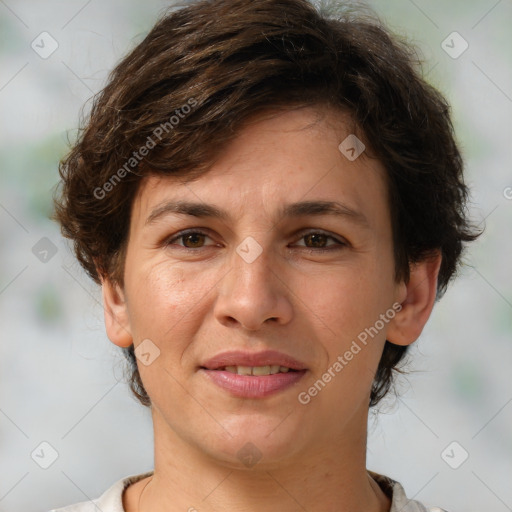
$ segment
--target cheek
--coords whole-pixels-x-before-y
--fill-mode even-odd
[[[380,309],[386,300],[382,295],[382,283],[378,283],[379,275],[377,266],[367,265],[341,269],[339,272],[334,271],[325,277],[321,286],[316,286],[313,292],[308,291],[307,297],[310,307],[324,322],[329,329],[342,340],[358,335],[359,330],[365,327],[371,320],[372,324],[380,313]]]
[[[369,266],[359,273],[352,272],[333,280],[326,282],[327,288],[322,296],[322,304],[317,304],[318,312],[323,321],[318,324],[324,335],[320,335],[327,357],[323,367],[318,370],[322,373],[316,377],[330,383],[326,387],[326,392],[322,398],[325,402],[343,400],[345,404],[344,408],[340,408],[340,413],[350,409],[363,400],[369,392],[381,355],[385,340],[385,330],[381,330],[376,333],[372,328],[379,319],[379,315],[385,312],[387,308],[385,294],[380,294],[379,289],[383,284],[375,282],[377,267],[370,271]]]
[[[159,262],[141,266],[136,274],[131,274],[128,293],[131,298],[129,306],[130,318],[135,345],[147,339],[154,343],[159,351],[158,355],[148,366],[138,361],[139,372],[147,392],[157,404],[163,388],[174,397],[181,396],[180,386],[176,380],[182,372],[183,356],[194,337],[199,325],[198,318],[202,301],[208,290],[216,281],[198,273],[190,272],[168,262]]]
[[[373,263],[367,261],[365,265],[349,270],[345,269],[336,274],[337,277],[324,280],[323,292],[318,288],[310,304],[314,304],[315,311],[322,320],[319,326],[325,333],[323,340],[330,367],[341,356],[343,369],[338,372],[333,369],[337,377],[333,389],[341,390],[353,387],[351,383],[359,382],[362,392],[369,388],[378,365],[385,342],[386,324],[382,322],[380,315],[385,314],[392,305],[393,297],[392,279],[390,275],[389,262],[373,258]]]
[[[198,304],[209,288],[209,283],[204,278],[200,279],[197,274],[185,271],[177,265],[171,265],[167,262],[159,262],[142,266],[136,274],[132,274],[128,285],[131,299],[129,307],[133,333],[136,338],[148,338],[158,340],[163,343],[174,332],[179,332],[187,324],[186,319],[194,315],[194,305]]]

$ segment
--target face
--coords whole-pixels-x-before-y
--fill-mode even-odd
[[[270,465],[326,450],[325,439],[347,442],[366,421],[371,386],[386,339],[396,327],[396,307],[406,296],[405,284],[395,282],[391,225],[384,168],[364,153],[352,162],[337,147],[350,133],[344,115],[318,109],[302,109],[282,114],[252,118],[207,174],[187,184],[177,178],[151,176],[142,184],[132,207],[129,238],[126,255],[124,287],[114,299],[106,291],[106,302],[116,323],[107,319],[107,331],[112,342],[126,347],[133,342],[142,356],[138,361],[141,378],[150,397],[157,434],[176,439],[228,465],[240,465],[238,451],[250,441]],[[269,376],[233,377],[228,370],[204,370],[209,359],[229,351],[256,353],[272,349],[296,360],[303,371]],[[244,379],[265,379],[258,391],[237,382]],[[178,208],[171,204],[179,201],[198,205]]]

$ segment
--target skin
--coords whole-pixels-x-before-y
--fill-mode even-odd
[[[111,342],[123,348],[149,338],[160,351],[160,356],[147,366],[138,361],[142,381],[151,399],[155,449],[155,475],[130,486],[123,495],[125,511],[217,511],[222,510],[284,512],[322,510],[328,512],[388,512],[392,503],[366,471],[366,448],[368,407],[371,385],[386,339],[402,346],[417,340],[434,304],[441,255],[412,266],[410,282],[395,282],[391,224],[383,166],[364,154],[352,162],[337,147],[351,133],[349,119],[341,113],[319,107],[253,117],[206,174],[188,184],[174,177],[150,176],[140,188],[132,206],[123,288],[103,280],[106,330]],[[237,398],[212,383],[197,369],[204,360],[228,349],[257,350],[278,349],[305,363],[309,370],[299,383],[270,397],[255,399]],[[395,303],[403,309],[305,406],[297,400],[298,393],[308,390],[364,330],[372,325]],[[283,204],[307,200],[340,201],[367,217],[367,227],[351,221],[347,216],[315,215],[284,219],[277,215]],[[226,220],[169,214],[146,226],[146,220],[156,206],[171,198],[213,204],[233,216]],[[249,235],[259,243],[263,253],[250,264],[243,260],[235,250]],[[261,452],[261,459],[249,469],[236,454],[249,441]],[[200,227],[208,236],[172,239],[180,230]],[[326,233],[313,241],[303,231]],[[315,247],[329,247],[324,253]]]

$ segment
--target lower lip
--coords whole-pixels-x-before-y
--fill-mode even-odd
[[[306,372],[306,370],[297,371],[260,376],[250,376],[240,375],[226,371],[201,369],[200,371],[207,375],[216,384],[220,387],[228,391],[234,396],[244,398],[262,398],[283,390],[284,390],[300,380]]]

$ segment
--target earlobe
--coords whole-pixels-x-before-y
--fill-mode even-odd
[[[105,278],[102,282],[102,291],[104,307],[104,312],[106,331],[109,339],[116,345],[123,347],[129,347],[133,342],[125,293],[118,284],[114,283]]]
[[[401,288],[405,287],[405,297],[401,304],[401,309],[395,316],[388,326],[386,338],[389,342],[398,345],[409,345],[418,339],[432,311],[435,301],[437,290],[437,280],[442,258],[440,251],[436,251],[434,255],[410,266],[410,278],[408,283],[401,283]]]

